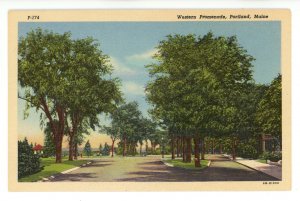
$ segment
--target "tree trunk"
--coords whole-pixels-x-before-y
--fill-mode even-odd
[[[146,140],[146,147],[145,150],[147,156],[148,153],[148,140]]]
[[[223,154],[223,147],[221,142],[220,145],[220,154]]]
[[[61,163],[62,161],[62,134],[61,136],[57,136],[56,139],[55,145],[56,151],[56,163]]]
[[[180,139],[181,138],[177,137],[176,144],[176,153],[178,158],[179,156],[180,151],[179,149],[180,145],[179,147],[180,143],[179,145],[180,141]]]
[[[153,156],[154,152],[154,144],[151,140],[151,153]]]
[[[205,160],[205,138],[203,137],[201,141],[201,160]]]
[[[53,119],[46,101],[44,98],[45,97],[40,97],[39,99],[44,111],[46,115],[49,120],[50,125],[52,133],[53,133],[55,146],[56,154],[55,152],[56,158],[56,163],[61,163],[62,159],[61,160],[62,146],[62,141],[64,133],[65,118],[64,113],[65,112],[63,107],[57,104],[56,107],[56,111],[58,118],[58,122],[55,122],[54,119]]]
[[[195,167],[201,167],[200,158],[200,151],[199,147],[200,143],[200,138],[197,136],[195,136],[194,139],[194,147],[195,157],[194,161],[195,163]]]
[[[140,156],[142,156],[142,143],[140,143]]]
[[[152,154],[155,154],[156,148],[156,143],[153,143],[152,150]]]
[[[175,159],[175,147],[174,136],[172,136],[171,139],[171,148],[172,156],[172,160]]]
[[[126,137],[124,134],[123,143],[123,157],[126,156]]]
[[[67,160],[72,161],[73,161],[73,150],[74,146],[73,148],[74,135],[70,133],[69,140],[69,159]]]
[[[134,143],[132,143],[132,155],[135,156],[136,154],[136,144]]]
[[[115,140],[112,139],[112,143],[111,150],[112,154],[111,152],[111,157],[114,157],[114,146]]]
[[[215,154],[215,149],[214,148],[215,144],[215,140],[213,138],[212,140],[212,154]]]
[[[185,143],[186,145],[185,141],[185,137],[182,137],[182,152],[183,162],[186,162],[186,150]]]
[[[79,159],[77,158],[78,154],[78,144],[76,143],[74,143],[74,158],[75,160]]]
[[[187,150],[186,151],[186,162],[191,162],[191,150],[192,148],[191,143],[191,139],[192,138],[188,137],[186,139]]]
[[[236,160],[236,142],[234,138],[232,141],[232,159],[235,160]]]

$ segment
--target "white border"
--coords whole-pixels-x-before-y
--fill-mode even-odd
[[[0,0],[0,24],[1,28],[0,35],[0,117],[0,154],[1,158],[0,167],[0,200],[22,200],[26,201],[45,200],[75,200],[73,201],[100,200],[139,200],[143,201],[160,199],[169,200],[178,200],[182,201],[187,199],[200,200],[206,199],[221,200],[260,200],[292,200],[300,191],[300,108],[299,100],[300,91],[297,86],[300,86],[300,2],[299,0],[197,0],[159,0],[150,1],[134,0],[123,1],[117,0],[104,1],[98,0],[67,0],[33,0],[29,1],[25,0]],[[148,9],[155,8],[176,9],[227,8],[289,8],[292,12],[292,111],[292,192],[214,192],[156,193],[149,194],[147,193],[49,193],[8,193],[7,184],[7,159],[8,142],[7,129],[7,106],[8,72],[7,68],[8,64],[8,42],[7,38],[8,26],[8,20],[7,15],[9,10],[16,9],[107,9],[105,8],[136,9],[141,8]]]

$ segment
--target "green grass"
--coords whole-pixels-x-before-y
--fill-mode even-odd
[[[173,160],[169,159],[171,160],[166,160],[164,161],[170,164],[174,165],[174,167],[178,167],[186,169],[200,170],[206,168],[208,164],[209,161],[207,160],[201,160],[201,167],[195,167],[195,165],[193,161],[190,163],[186,163],[181,160],[183,159],[177,159]]]
[[[266,160],[264,159],[258,159],[255,161],[262,163],[267,164]]]
[[[42,179],[42,178],[51,176],[52,175],[59,173],[72,168],[77,167],[87,162],[87,160],[68,161],[68,160],[65,159],[61,162],[63,163],[55,163],[55,159],[53,158],[42,158],[41,161],[41,166],[44,166],[43,170],[42,170],[39,172],[32,175],[27,176],[20,179],[19,178],[19,182],[35,182]]]

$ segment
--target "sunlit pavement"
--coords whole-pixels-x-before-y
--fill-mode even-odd
[[[232,161],[225,157],[220,155],[210,155],[206,158],[212,161],[211,166],[202,170],[189,170],[173,167],[168,167],[162,163],[160,156],[134,157],[129,157],[121,158],[123,157],[105,158],[94,159],[91,164],[68,173],[55,176],[55,178],[51,180],[52,182],[65,181],[72,181],[93,182],[97,181],[101,182],[120,181],[142,181],[140,182],[155,181],[180,182],[189,181],[274,181],[279,179],[277,179]]]

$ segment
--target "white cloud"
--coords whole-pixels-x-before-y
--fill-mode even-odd
[[[125,81],[127,82],[123,82],[122,89],[122,90],[124,94],[128,94],[129,92],[129,94],[138,95],[145,95],[144,88],[141,84],[138,84],[134,82],[130,81]]]
[[[126,60],[131,61],[135,61],[148,60],[152,59],[152,56],[157,53],[157,50],[155,49],[151,49],[153,50],[149,50],[145,52],[137,54],[134,54],[130,56],[126,57]]]
[[[131,76],[132,75],[136,75],[137,73],[137,72],[123,64],[117,59],[113,57],[110,58],[110,63],[111,63],[114,69],[114,74],[118,76],[123,75],[127,75]]]

